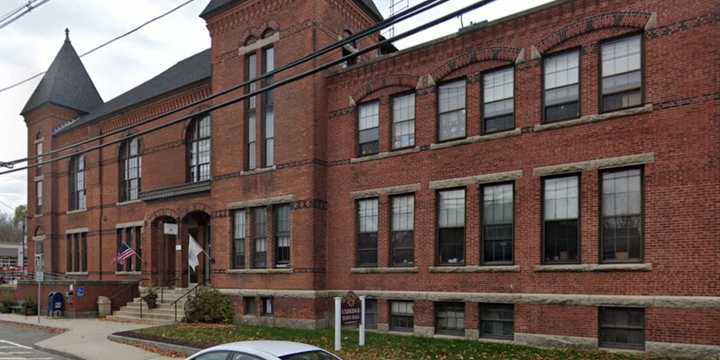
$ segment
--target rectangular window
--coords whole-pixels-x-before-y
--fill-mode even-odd
[[[409,332],[414,332],[414,303],[407,301],[392,301],[390,304],[390,330],[394,331]]]
[[[458,189],[454,190],[438,191],[438,262],[442,265],[460,265],[464,263],[465,222],[465,189]]]
[[[66,250],[67,258],[66,271],[72,273],[87,272],[87,233],[76,233],[74,234],[68,234],[66,238],[67,239]]]
[[[483,74],[483,132],[487,134],[490,133],[512,129],[514,128],[514,68],[510,67],[505,69],[490,72]]]
[[[357,246],[357,266],[377,266],[377,248],[378,226],[378,199],[365,199],[357,202],[358,233]]]
[[[82,210],[86,209],[86,186],[85,182],[86,158],[83,154],[70,159],[70,173],[69,177],[70,187],[70,205],[69,210]]]
[[[513,328],[514,308],[514,304],[480,304],[480,336],[484,338],[493,338],[498,339],[513,340],[514,334]]]
[[[256,143],[257,139],[256,128],[256,122],[257,116],[256,112],[257,108],[257,96],[251,96],[246,103],[246,119],[247,141],[246,147],[247,155],[247,167],[249,171],[257,168],[257,153]],[[257,57],[254,53],[246,57],[247,68],[246,69],[247,79],[252,80],[257,78]],[[251,93],[257,90],[257,83],[254,82],[248,85],[247,92]]]
[[[244,308],[243,306],[244,314],[247,315],[255,315],[257,307],[256,306],[256,298],[254,297],[243,297],[243,302]]]
[[[273,298],[269,297],[265,297],[261,299],[262,301],[262,315],[265,316],[272,316],[273,314]]]
[[[359,105],[358,120],[358,156],[365,156],[375,154],[379,152],[379,102],[377,101]]]
[[[580,53],[578,49],[560,54],[547,57],[544,61],[544,116],[544,122],[551,122],[565,120],[579,117],[579,112],[580,108],[579,103],[579,63]]]
[[[378,309],[378,305],[377,300],[373,299],[367,299],[367,297],[365,301],[366,303],[366,310],[365,325],[366,329],[377,329]]]
[[[602,222],[601,235],[602,251],[602,260],[611,262],[642,261],[642,171],[638,169],[626,169],[622,170],[607,171],[602,173],[602,201],[601,206]]]
[[[605,43],[601,45],[602,78],[602,111],[611,111],[640,105],[642,101],[642,39],[641,34]]]
[[[267,267],[267,240],[266,236],[267,232],[267,218],[266,207],[253,208],[253,238],[254,242],[253,267],[258,268],[263,268]]]
[[[466,80],[463,79],[438,86],[438,111],[439,115],[438,132],[438,141],[444,141],[466,137]]]
[[[435,330],[437,334],[459,336],[464,336],[465,334],[464,313],[465,307],[464,303],[435,303]]]
[[[403,195],[392,197],[392,211],[391,228],[392,232],[391,247],[392,266],[412,266],[414,263],[414,195]]]
[[[544,238],[543,249],[545,263],[574,263],[578,261],[579,245],[579,175],[571,175],[544,179],[543,215],[544,219]]]
[[[393,121],[392,136],[392,145],[393,149],[398,149],[415,146],[415,94],[409,94],[407,95],[397,96],[392,98],[392,105],[393,113],[392,117]]]
[[[35,214],[40,215],[42,214],[43,208],[43,182],[42,180],[38,180],[37,182],[36,180],[36,199]]]
[[[140,272],[142,269],[142,227],[129,227],[127,228],[119,228],[116,232],[117,237],[116,242],[116,256],[125,258],[124,260],[116,259],[116,271],[121,272]],[[132,252],[124,253],[127,248],[132,249]],[[123,246],[123,242],[127,247]]]
[[[263,94],[264,126],[264,135],[263,167],[269,167],[274,165],[274,111],[273,90],[269,90]],[[270,47],[263,50],[264,65],[263,72],[265,74],[273,71],[275,66],[274,55],[274,48]],[[272,85],[272,76],[264,81],[265,86]]]
[[[599,307],[599,343],[600,347],[644,350],[645,346],[645,336],[644,332],[645,322],[645,310],[641,308],[625,308]]]
[[[42,163],[43,159],[42,155],[44,154],[44,146],[43,142],[40,142],[36,143],[36,152],[37,160],[36,160],[38,164]],[[41,171],[42,165],[37,165],[36,174],[37,176],[41,175]]]
[[[234,211],[233,222],[233,250],[232,265],[234,269],[240,269],[245,267],[245,251],[246,247],[245,243],[246,233],[246,213],[244,210]]]
[[[513,223],[514,213],[513,206],[514,200],[513,189],[514,185],[510,183],[506,184],[487,185],[482,187],[482,201],[483,205],[482,220],[482,262],[485,264],[509,264],[513,262],[513,240],[514,236]]]
[[[291,252],[291,206],[287,204],[275,206],[273,210],[274,218],[274,222],[275,252],[275,261],[276,267],[286,267],[290,266]]]

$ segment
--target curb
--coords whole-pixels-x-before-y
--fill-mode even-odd
[[[201,349],[185,346],[150,340],[141,339],[120,335],[117,333],[115,334],[108,335],[107,339],[114,342],[130,345],[138,344],[148,346],[159,350],[165,352],[183,354],[190,356],[200,351]]]
[[[48,348],[35,344],[35,345],[31,346],[35,349],[38,350],[54,355],[74,360],[86,360],[76,355]]]

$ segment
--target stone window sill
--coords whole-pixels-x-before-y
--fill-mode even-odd
[[[502,265],[498,266],[433,266],[429,267],[429,272],[434,273],[482,273],[487,272],[491,273],[506,272],[520,272],[520,268],[519,265]]]
[[[477,143],[497,139],[521,135],[521,128],[516,128],[516,129],[500,132],[484,135],[478,135],[456,140],[449,141],[440,143],[435,143],[430,145],[430,149],[433,150],[446,148],[463,145]]]
[[[120,202],[116,203],[116,206],[126,206],[135,204],[142,203],[142,200],[138,199],[134,200],[132,200]]]
[[[66,215],[71,215],[83,213],[87,212],[87,209],[79,209],[75,210],[68,210],[66,213]]]
[[[597,122],[620,117],[628,116],[645,113],[653,111],[653,104],[647,104],[647,105],[610,112],[598,114],[586,115],[578,118],[562,121],[552,123],[540,124],[534,126],[533,131],[536,132],[567,127],[584,124]]]
[[[115,275],[120,276],[140,276],[141,274],[141,272],[137,271],[129,271],[131,272],[123,271],[117,271],[116,270]]]
[[[478,337],[476,340],[480,342],[488,343],[503,344],[516,344],[514,340],[506,339],[498,339],[482,337]]]
[[[388,273],[418,273],[419,271],[418,267],[366,267],[368,268],[362,267],[351,268],[351,272],[355,274],[365,274]]]
[[[534,272],[602,272],[625,271],[652,271],[652,263],[629,263],[627,264],[583,264],[561,265],[539,265],[534,268]]]
[[[64,274],[68,276],[87,276],[90,274],[87,272],[68,272]]]
[[[226,272],[230,274],[285,274],[289,274],[293,273],[293,268],[274,268],[272,269],[228,269]]]
[[[382,152],[375,154],[362,157],[353,158],[349,161],[352,163],[358,163],[368,161],[383,159],[413,153],[420,151],[420,146],[398,150],[386,152]]]
[[[273,171],[277,169],[277,165],[273,165],[273,166],[262,168],[258,168],[251,170],[242,171],[241,174],[243,176],[249,175],[253,175],[265,173]]]

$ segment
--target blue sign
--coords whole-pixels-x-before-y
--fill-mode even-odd
[[[84,287],[78,287],[76,291],[77,298],[78,297],[83,297],[85,295],[85,291]]]

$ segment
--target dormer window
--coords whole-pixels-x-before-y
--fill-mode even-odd
[[[347,44],[343,45],[342,50],[342,56],[343,58],[347,56],[351,55],[357,52],[358,50],[356,41],[353,41]],[[343,67],[349,67],[355,65],[357,62],[357,57],[352,57],[343,63]],[[354,34],[349,30],[347,29],[343,31],[342,39],[346,39],[352,36]]]

